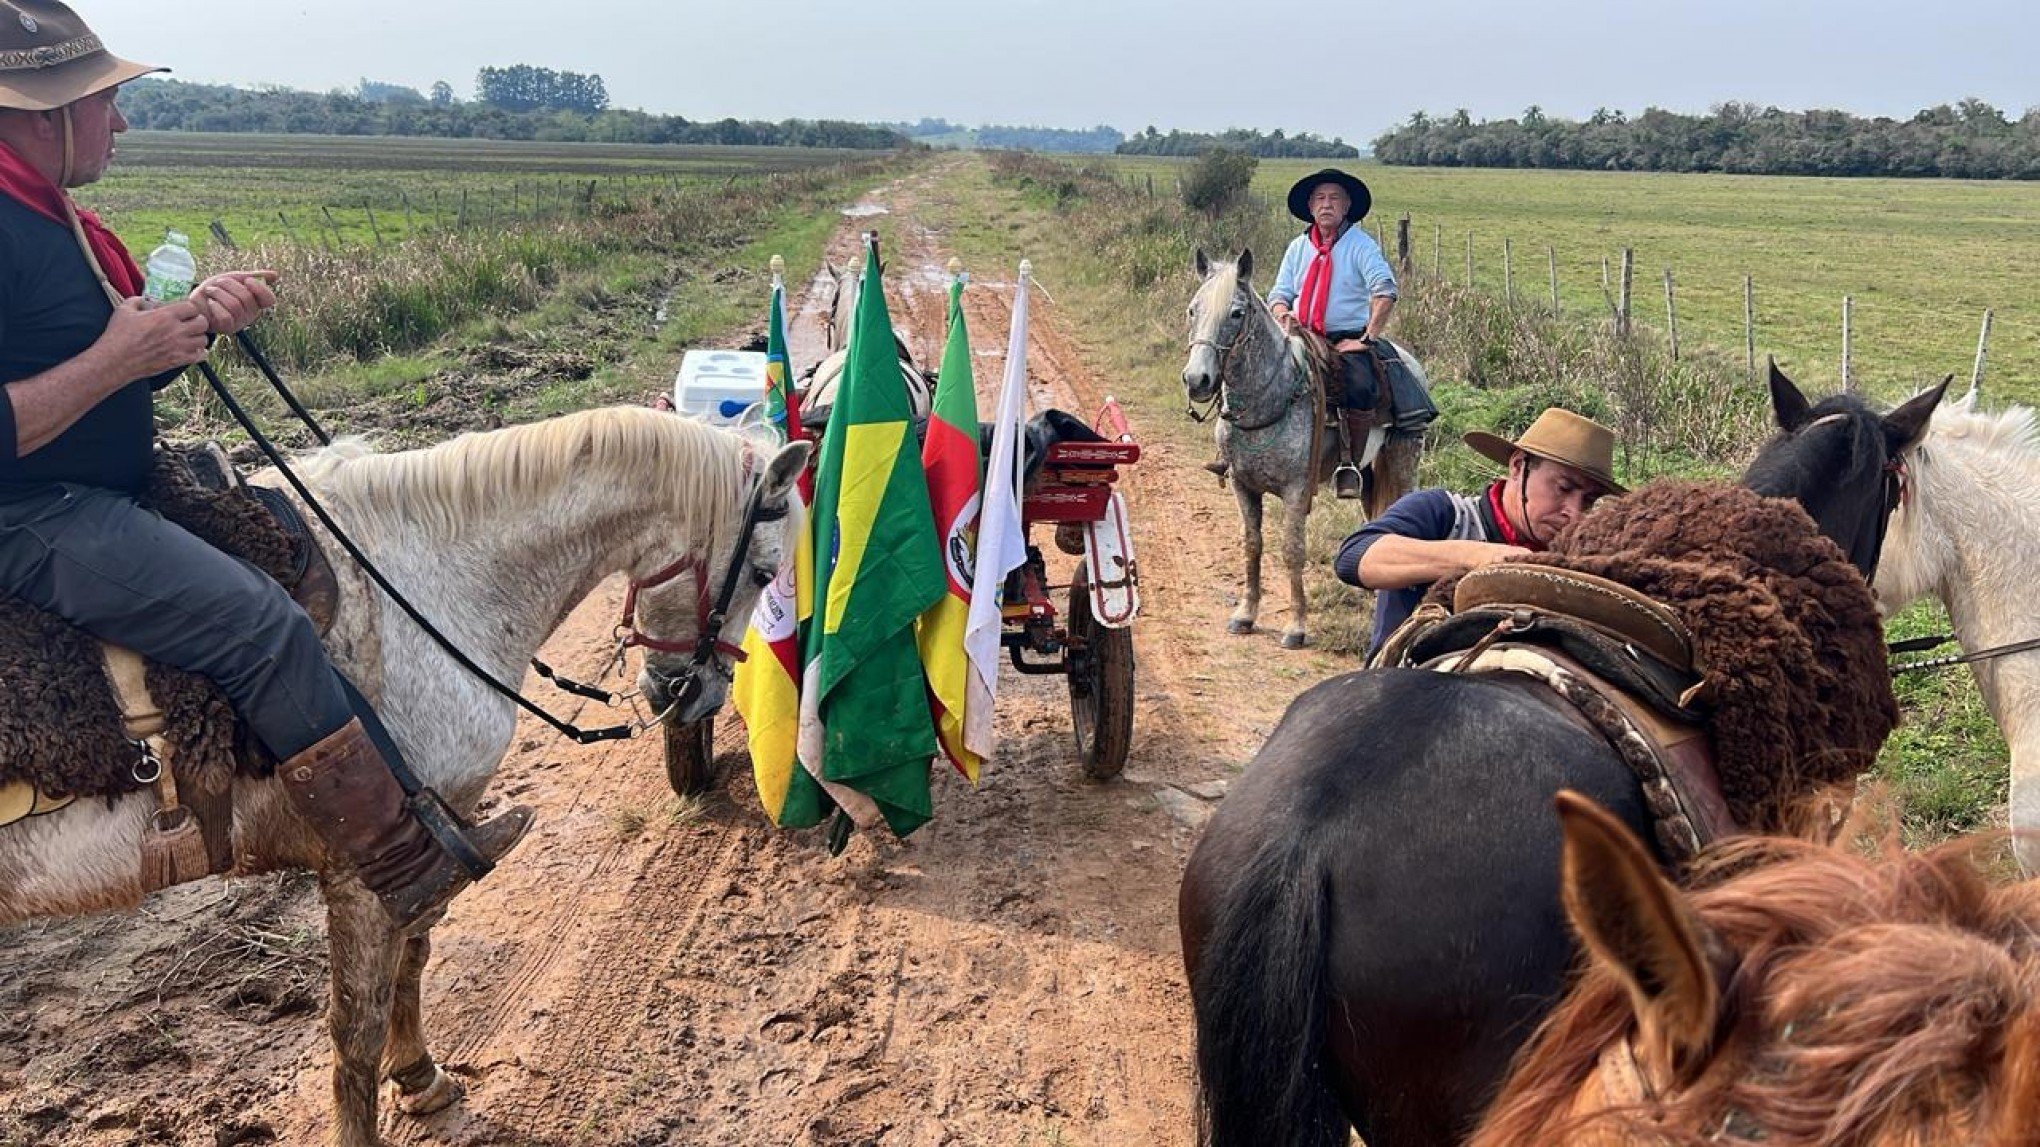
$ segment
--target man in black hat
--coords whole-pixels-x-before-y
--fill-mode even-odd
[[[524,834],[530,811],[515,807],[453,841],[437,840],[413,815],[380,747],[374,713],[327,658],[313,623],[277,584],[140,505],[155,437],[151,393],[206,356],[210,338],[244,329],[274,304],[270,272],[231,272],[207,278],[185,299],[155,304],[140,299],[144,276],[118,238],[71,201],[70,190],[98,180],[113,157],[115,137],[128,127],[115,102],[120,84],[160,69],[116,58],[71,9],[55,0],[0,0],[0,593],[11,594],[93,635],[214,681],[281,765],[276,772],[290,803],[334,857],[350,865],[400,928],[428,919]]]
[[[1342,356],[1344,383],[1339,399],[1344,459],[1333,475],[1336,496],[1348,499],[1361,497],[1362,486],[1358,467],[1369,430],[1377,424],[1378,384],[1373,364],[1367,361],[1373,341],[1381,335],[1397,300],[1397,285],[1392,269],[1373,237],[1359,224],[1371,207],[1371,194],[1363,181],[1345,172],[1328,168],[1304,177],[1291,187],[1286,200],[1292,215],[1311,225],[1288,246],[1268,296],[1271,311],[1287,327],[1301,326],[1324,336]]]

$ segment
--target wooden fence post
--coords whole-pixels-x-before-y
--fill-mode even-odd
[[[1435,224],[1434,229],[1434,242],[1433,279],[1442,278],[1442,224]]]
[[[413,210],[412,205],[408,198],[407,190],[400,187],[399,193],[405,216],[405,238],[410,239],[416,230],[413,219]]]
[[[1632,332],[1632,310],[1634,262],[1633,248],[1624,247],[1622,251],[1620,279],[1620,292],[1618,302],[1618,333],[1627,338]]]
[[[238,250],[238,246],[221,220],[216,218],[210,221],[209,228],[214,240],[229,251]]]
[[[291,239],[294,245],[303,246],[302,240],[284,213],[280,210],[277,214],[279,221]]]
[[[468,190],[464,185],[461,191],[461,199],[454,228],[458,231],[465,231],[467,222],[469,199]]]
[[[344,240],[335,220],[326,206],[322,205],[321,212],[328,226],[332,231],[335,249],[344,248]]]
[[[1555,247],[1548,245],[1547,250],[1551,306],[1555,314],[1561,309],[1558,274],[1555,255]]]
[[[1513,306],[1512,239],[1505,237],[1503,247],[1504,279],[1504,300],[1506,306]]]
[[[1397,252],[1397,266],[1406,277],[1411,271],[1411,217],[1405,212],[1398,221],[1396,248]]]
[[[1752,383],[1756,381],[1755,349],[1755,317],[1753,276],[1746,274],[1744,280],[1746,367],[1748,380]]]
[[[1845,295],[1842,302],[1842,333],[1841,376],[1843,392],[1849,392],[1853,389],[1851,354],[1852,348],[1852,297]]]
[[[1980,383],[1984,373],[1988,341],[1992,325],[1993,311],[1987,308],[1983,314],[1972,373],[1971,390],[1980,389]]]
[[[1474,285],[1474,256],[1473,252],[1474,240],[1473,232],[1469,230],[1466,240],[1465,265],[1465,284],[1470,290]]]
[[[373,236],[378,247],[385,245],[371,202],[365,196],[364,201],[364,207]]]
[[[1673,271],[1667,267],[1664,274],[1665,293],[1667,312],[1668,344],[1671,361],[1678,362],[1679,352]]]

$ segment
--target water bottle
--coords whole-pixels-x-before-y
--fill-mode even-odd
[[[171,229],[166,234],[164,242],[151,253],[146,261],[143,297],[159,303],[181,300],[187,297],[194,285],[197,271],[195,259],[190,250],[188,236]]]

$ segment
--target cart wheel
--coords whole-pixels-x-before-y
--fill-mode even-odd
[[[1067,627],[1070,642],[1068,675],[1073,723],[1080,760],[1085,773],[1093,779],[1106,780],[1119,776],[1126,762],[1132,738],[1135,664],[1131,630],[1099,626],[1092,616],[1088,584],[1088,567],[1080,565],[1070,590]]]
[[[688,724],[667,723],[663,726],[667,772],[670,785],[676,794],[683,797],[695,796],[708,791],[715,782],[714,753],[714,722],[713,717]]]

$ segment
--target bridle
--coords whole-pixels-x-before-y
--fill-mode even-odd
[[[1200,411],[1194,403],[1186,403],[1186,412],[1192,420],[1201,423],[1207,421],[1215,408],[1219,418],[1232,424],[1236,430],[1244,432],[1264,429],[1280,421],[1296,401],[1310,386],[1307,372],[1295,371],[1292,376],[1300,376],[1300,380],[1269,417],[1252,423],[1240,422],[1240,415],[1227,401],[1230,388],[1225,381],[1228,376],[1230,360],[1235,350],[1246,340],[1250,324],[1247,316],[1243,314],[1237,331],[1229,342],[1222,343],[1214,338],[1192,338],[1188,348],[1194,352],[1199,346],[1210,347],[1219,358],[1215,371],[1218,381],[1211,399]],[[1235,294],[1245,294],[1253,305],[1264,305],[1252,293],[1236,287]]]
[[[669,674],[646,662],[645,672],[668,683],[672,696],[660,718],[694,700],[702,690],[701,673],[707,667],[728,680],[733,676],[733,666],[748,659],[745,650],[720,638],[758,524],[784,519],[789,511],[785,503],[770,509],[763,504],[762,483],[748,495],[742,526],[713,601],[709,589],[709,565],[694,554],[685,555],[654,573],[629,581],[622,608],[622,615],[614,630],[617,642],[611,665],[618,664],[631,646],[662,653],[692,653],[688,662],[677,674]],[[636,607],[640,593],[662,586],[690,572],[694,576],[697,632],[693,641],[673,641],[649,636],[637,624]],[[751,457],[747,452],[745,462],[748,472]]]

